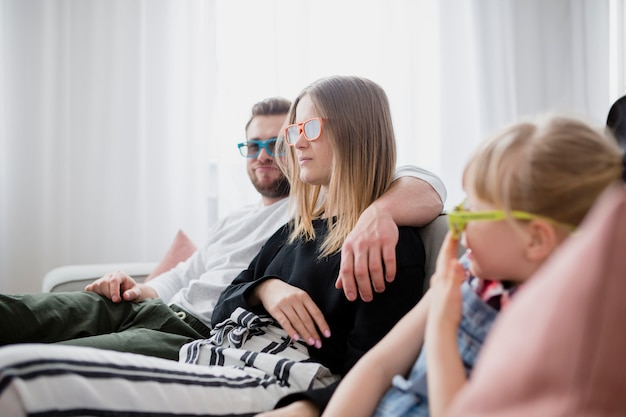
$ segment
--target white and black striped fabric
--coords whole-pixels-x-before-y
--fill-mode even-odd
[[[216,365],[223,366],[248,367],[263,371],[272,382],[291,387],[297,387],[297,391],[325,387],[336,381],[340,377],[332,375],[329,369],[316,362],[309,362],[310,358],[306,345],[300,342],[293,342],[282,328],[274,320],[271,316],[258,316],[238,307],[228,319],[216,325],[209,339],[192,341],[181,348],[179,361],[184,363],[209,366]]]
[[[276,326],[270,318],[259,317],[239,309],[225,322],[217,326],[210,339],[196,341],[182,347],[180,362],[134,354],[80,347],[36,344],[13,345],[0,348],[0,416],[252,416],[258,412],[271,409],[279,399],[288,394],[308,389],[326,386],[336,381],[337,377],[320,364],[309,362],[306,346],[291,342],[282,329]]]

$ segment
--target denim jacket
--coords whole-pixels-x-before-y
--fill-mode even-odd
[[[392,381],[392,386],[382,398],[375,412],[374,417],[419,416],[429,416],[425,350],[422,349],[407,379],[397,374]],[[462,317],[457,336],[459,350],[468,377],[473,367],[478,354],[496,316],[499,312],[480,299],[468,281],[461,285],[463,301]]]

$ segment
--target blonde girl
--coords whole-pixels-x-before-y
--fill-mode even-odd
[[[429,291],[416,307],[411,310],[378,345],[365,355],[343,380],[323,416],[442,416],[456,394],[465,383],[487,334],[499,311],[514,293],[545,261],[575,229],[582,220],[599,194],[610,184],[622,177],[622,155],[614,140],[583,122],[573,118],[555,116],[513,125],[481,144],[469,159],[463,174],[463,184],[467,194],[466,202],[448,215],[451,229],[443,245]],[[456,257],[460,238],[467,251],[463,261],[468,263],[469,272]]]

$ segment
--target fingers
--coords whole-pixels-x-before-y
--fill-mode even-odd
[[[276,318],[281,325],[294,341],[302,340],[310,346],[314,346],[319,349],[322,345],[322,340],[320,333],[326,338],[331,337],[330,329],[322,313],[312,300],[306,303],[297,303],[289,306],[282,310],[282,319]]]
[[[466,278],[464,269],[460,262],[456,258],[450,261],[447,275],[450,282],[453,286],[458,286],[462,284]]]
[[[297,330],[292,326],[291,321],[288,317],[284,312],[279,310],[280,311],[272,311],[271,314],[274,318],[286,332],[292,340],[296,341],[300,341],[300,336]]]
[[[374,243],[368,248],[361,248],[360,255],[355,258],[357,274],[357,283],[359,287],[362,300],[367,301],[372,299],[372,286],[375,292],[383,292],[385,288],[384,263],[383,258],[383,251],[380,245]],[[369,295],[367,299],[363,297],[364,293],[363,290],[367,290],[366,294]]]
[[[128,300],[128,301],[136,299],[135,292],[136,282],[128,275],[124,272],[119,270],[112,273],[107,274],[85,287],[85,290],[97,293],[108,298],[115,303],[122,301],[122,294],[131,291],[128,295],[124,294],[124,299]]]
[[[309,345],[318,348],[323,344],[318,330],[318,328],[325,338],[330,337],[330,330],[321,312],[312,300],[308,299],[305,303],[294,305],[294,314],[291,318],[292,324],[301,338]]]
[[[120,288],[121,282],[120,271],[116,271],[108,281],[109,289],[108,288],[109,298],[114,302],[120,302],[122,299],[120,293]]]
[[[372,249],[372,253],[362,252],[355,257],[350,251],[347,257],[342,256],[340,273],[335,285],[339,289],[343,289],[345,295],[348,300],[352,301],[356,300],[358,294],[362,300],[367,302],[372,300],[374,292],[383,292],[386,287],[385,283],[393,281],[396,272],[395,255],[395,248],[390,251],[381,253],[380,249],[376,250]]]
[[[465,278],[465,273],[463,268],[458,259],[458,251],[459,239],[454,237],[451,232],[448,232],[442,244],[442,246],[439,252],[436,264],[436,270],[431,279],[431,286],[436,285],[450,285],[456,287],[462,283]]]
[[[356,300],[358,294],[364,302],[371,301],[373,298],[372,286],[376,292],[382,292],[385,288],[385,280],[383,274],[383,269],[380,251],[378,254],[370,256],[367,252],[362,250],[356,256],[352,250],[345,248],[345,254],[342,248],[342,254],[340,270],[338,279],[336,283],[336,288],[343,289],[345,295],[348,300],[352,301]]]
[[[458,288],[464,281],[466,277],[464,268],[457,258],[452,259],[448,259],[447,262],[443,268],[436,271],[431,280],[432,284],[440,285],[449,288]]]
[[[339,289],[343,289],[346,298],[351,301],[356,300],[358,294],[363,301],[372,301],[374,292],[383,292],[386,287],[386,282],[392,282],[396,273],[396,245],[397,239],[388,239],[386,240],[377,240],[370,242],[362,240],[357,244],[347,241],[342,249],[340,271],[335,286]]]
[[[391,282],[395,279],[396,271],[396,249],[395,251],[396,244],[394,243],[393,245],[391,244],[384,245],[382,249],[383,259],[384,264],[385,268],[385,277],[387,282]]]
[[[345,295],[348,300],[352,301],[356,300],[357,292],[356,282],[354,278],[354,254],[350,247],[344,243],[344,246],[341,251],[341,258],[339,275],[335,285],[339,289],[343,289]]]
[[[138,286],[135,286],[122,292],[123,299],[126,301],[133,301],[141,299],[141,291]]]
[[[465,278],[464,269],[458,260],[454,259],[450,259],[443,270],[438,270],[435,275],[430,292],[431,301],[429,304],[427,332],[437,332],[456,331],[460,322],[462,307],[462,295],[460,287]]]
[[[320,309],[305,291],[278,280],[268,280],[265,284],[264,290],[259,293],[261,301],[268,312],[273,316],[292,339],[296,341],[302,340],[310,346],[321,347],[322,341],[320,333],[325,337],[330,337],[330,329]]]
[[[363,301],[372,301],[374,292],[384,292],[387,282],[393,281],[396,273],[396,263],[395,250],[399,237],[399,231],[392,217],[373,208],[364,210],[352,232],[347,236],[341,251],[341,263],[339,277],[335,284],[337,288],[342,289],[348,300],[352,301],[356,300],[358,294]]]
[[[90,284],[85,287],[85,291],[91,291],[111,299],[110,287],[109,282],[113,277],[113,273],[109,273]]]
[[[448,263],[451,258],[456,260],[458,255],[459,239],[454,237],[450,230],[446,235],[443,242],[438,255],[436,265],[436,270],[442,271],[446,268]]]
[[[317,335],[315,329],[319,329],[321,333],[324,338],[329,338],[331,335],[330,327],[326,321],[324,316],[322,312],[318,307],[313,301],[314,300],[309,300],[306,305],[306,312],[308,313],[308,317],[312,318],[315,326],[314,325],[313,329]],[[321,340],[319,346],[317,347],[321,347]]]
[[[378,255],[378,267],[376,266],[376,262],[366,248],[361,247],[356,251],[354,258],[354,276],[348,278],[354,281],[359,295],[363,301],[371,301],[373,297],[372,285],[379,290],[384,290],[384,280],[382,274],[382,270],[380,258],[380,252]],[[370,270],[370,265],[374,265],[373,270]]]

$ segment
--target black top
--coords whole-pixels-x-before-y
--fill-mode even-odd
[[[397,273],[394,281],[387,284],[384,293],[375,293],[372,301],[364,302],[359,299],[353,302],[347,300],[341,290],[336,289],[334,285],[340,271],[340,252],[318,260],[319,246],[327,231],[327,220],[322,219],[313,221],[316,236],[316,241],[287,243],[290,230],[288,225],[283,226],[269,239],[247,269],[240,273],[221,295],[212,316],[213,325],[227,319],[238,306],[258,314],[268,314],[262,305],[251,307],[247,302],[247,297],[258,284],[269,278],[278,278],[307,292],[322,312],[331,329],[331,338],[322,338],[322,348],[308,347],[312,360],[319,362],[336,374],[345,375],[361,356],[378,342],[395,324],[405,314],[418,302],[423,292],[425,254],[422,241],[415,228],[399,227],[399,242],[396,248]],[[328,387],[289,396],[281,400],[279,404],[285,404],[303,398],[311,399],[318,404],[321,410],[325,407],[337,384]]]

